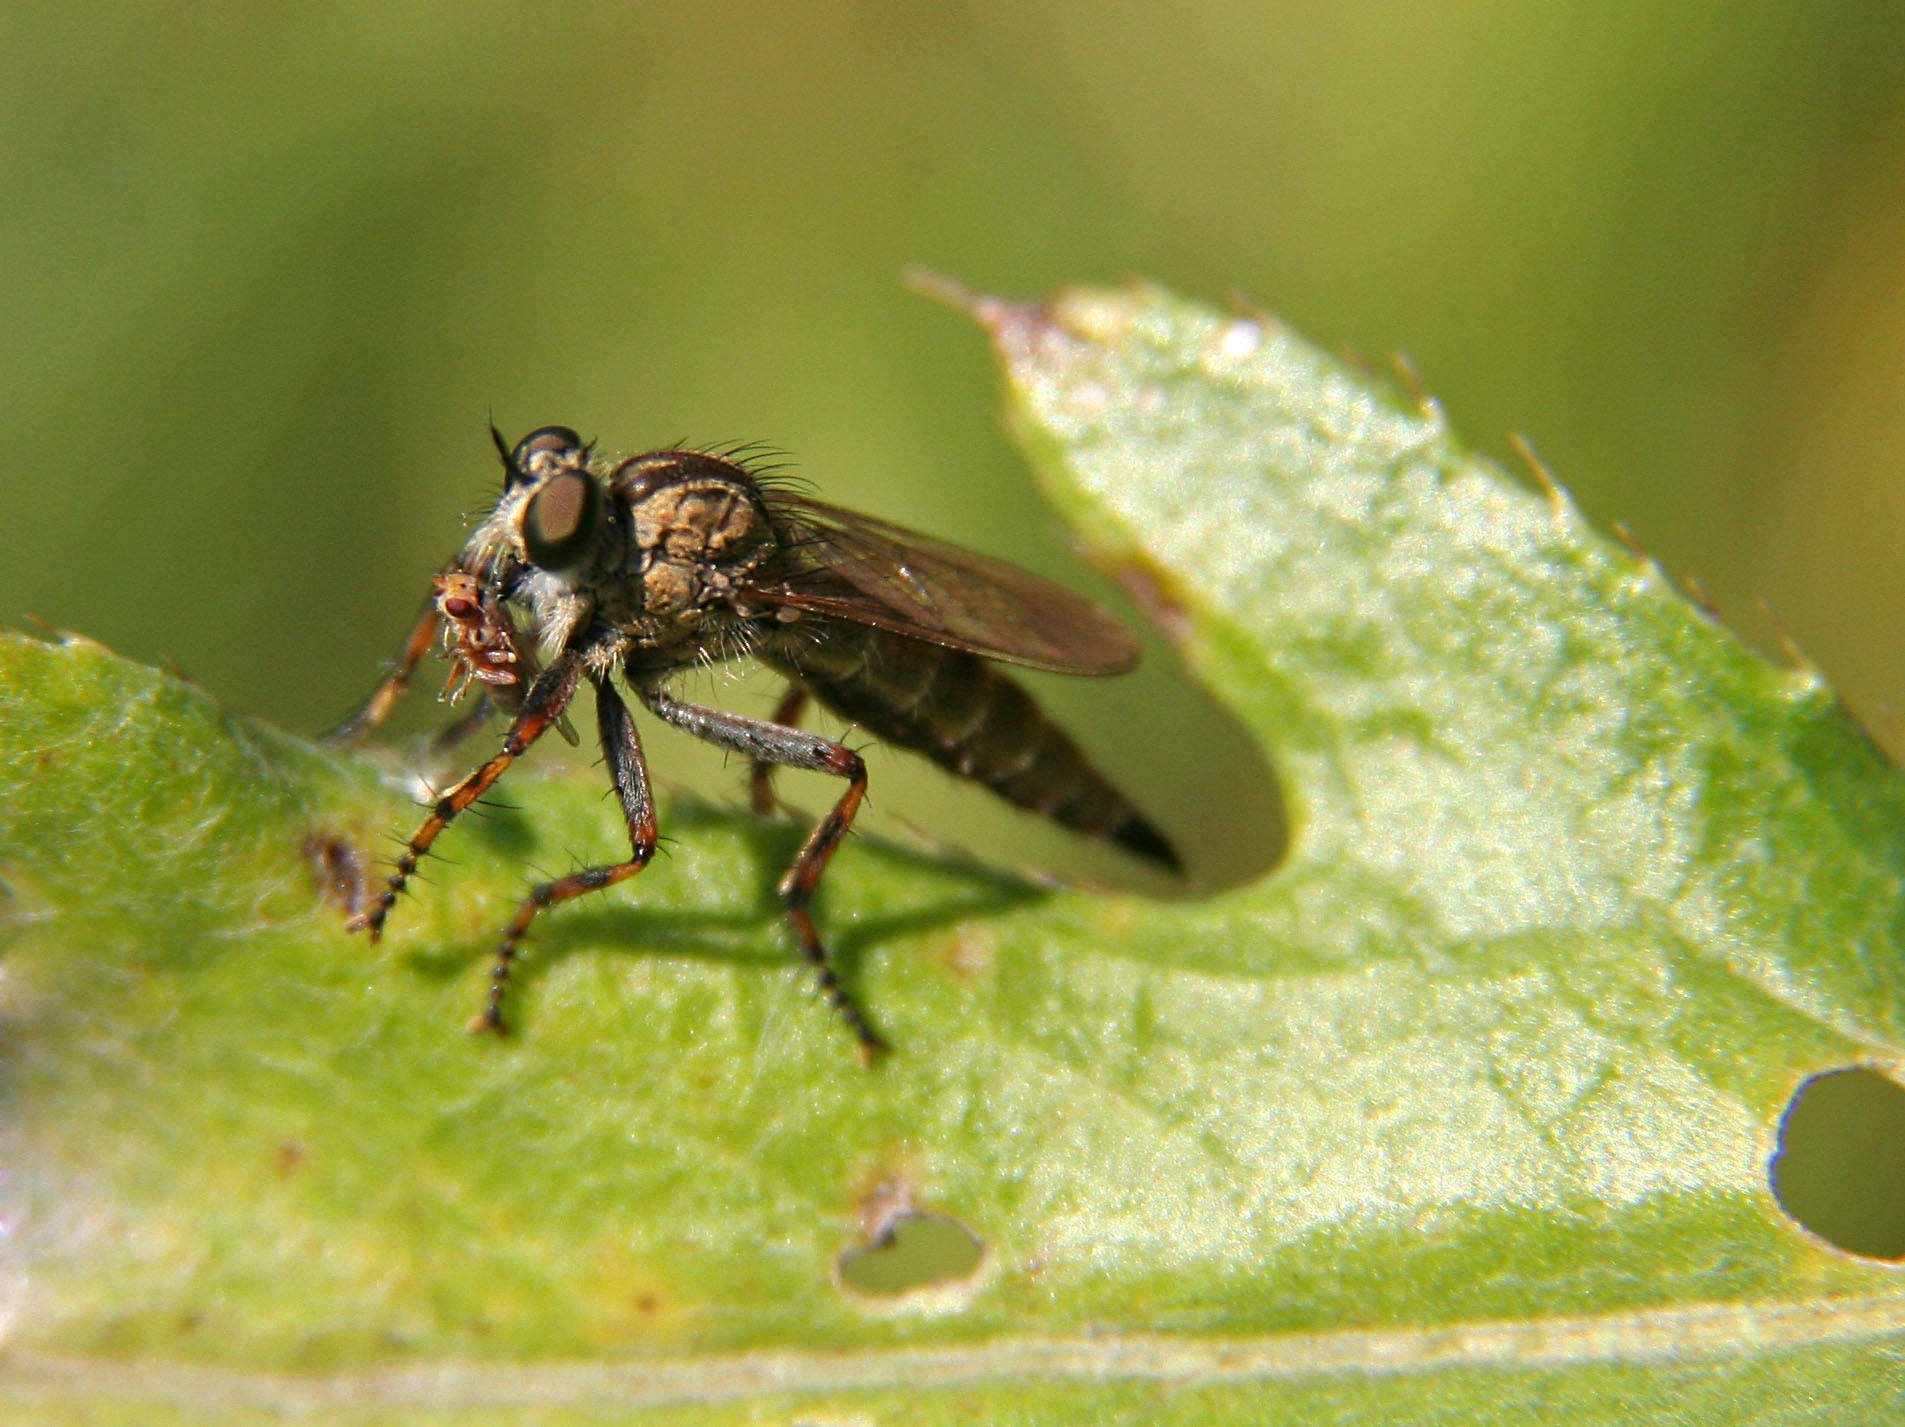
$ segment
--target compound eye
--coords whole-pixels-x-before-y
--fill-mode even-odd
[[[516,444],[508,459],[510,474],[508,484],[512,485],[537,474],[535,467],[548,459],[579,455],[583,448],[583,441],[573,429],[559,426],[547,426],[532,432]]]
[[[525,553],[533,565],[556,572],[573,567],[584,557],[595,535],[601,512],[601,491],[596,481],[584,471],[566,470],[552,477],[530,497],[523,512],[521,529]]]

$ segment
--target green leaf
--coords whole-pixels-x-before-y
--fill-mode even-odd
[[[1056,891],[865,839],[836,859],[818,913],[897,1054],[868,1074],[784,942],[771,889],[801,829],[670,800],[671,853],[628,887],[554,913],[532,935],[507,1042],[462,1033],[483,992],[490,943],[532,868],[611,857],[623,838],[599,771],[511,774],[500,806],[459,822],[379,946],[344,931],[384,837],[418,815],[377,766],[224,716],[207,693],[79,641],[0,640],[0,879],[5,881],[5,1289],[11,1312],[0,1404],[49,1422],[401,1421],[810,1420],[1521,1422],[1881,1420],[1898,1406],[1905,1305],[1896,1270],[1829,1249],[1782,1215],[1767,1185],[1781,1107],[1811,1073],[1902,1054],[1905,787],[1812,673],[1772,668],[1686,604],[1651,565],[1590,532],[1563,498],[1524,491],[1454,444],[1434,407],[1396,401],[1275,325],[1137,291],[1072,293],[1046,309],[975,302],[1005,361],[1017,427],[1050,489],[1105,559],[1146,587],[1192,670],[1262,742],[1289,807],[1290,846],[1271,876],[1194,903]]]

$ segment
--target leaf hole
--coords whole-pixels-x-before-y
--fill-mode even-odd
[[[1782,1116],[1777,1149],[1770,1165],[1771,1188],[1782,1208],[1805,1229],[1847,1253],[1888,1261],[1905,1261],[1905,1086],[1875,1068],[1854,1067],[1815,1075],[1798,1087]]]
[[[961,1222],[948,1216],[913,1210],[894,1215],[871,1242],[845,1250],[836,1261],[836,1279],[844,1289],[870,1299],[893,1301],[929,1291],[963,1287],[973,1280],[985,1261],[985,1244]]]

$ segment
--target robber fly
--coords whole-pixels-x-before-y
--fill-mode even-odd
[[[440,633],[457,692],[474,679],[512,721],[499,751],[437,798],[380,892],[351,925],[376,939],[418,865],[451,821],[478,800],[562,714],[584,680],[594,687],[600,740],[632,841],[628,860],[585,869],[532,888],[502,934],[485,1006],[470,1028],[502,1031],[504,994],[521,941],[542,909],[634,876],[651,860],[657,841],[655,805],[638,733],[615,676],[660,720],[752,761],[756,808],[772,808],[769,771],[777,765],[827,772],[845,781],[845,793],[812,831],[777,888],[795,936],[824,993],[869,1057],[883,1047],[870,1023],[839,981],[807,905],[867,790],[865,763],[851,748],[795,726],[809,698],[883,739],[915,752],[1021,806],[1178,873],[1183,866],[1170,843],[991,660],[1066,674],[1111,675],[1133,667],[1138,649],[1126,629],[1080,598],[1016,567],[802,496],[731,457],[670,448],[611,462],[566,427],[536,429],[512,448],[491,428],[506,476],[502,494],[437,582],[390,673],[338,733],[347,737],[382,722]],[[668,685],[680,669],[757,658],[790,683],[771,721],[677,700]]]

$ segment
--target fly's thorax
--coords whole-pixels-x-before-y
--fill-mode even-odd
[[[751,476],[731,462],[701,453],[670,451],[638,456],[622,463],[608,479],[626,533],[624,587],[604,597],[626,607],[617,612],[655,625],[673,619],[694,623],[699,612],[725,608],[746,581],[776,550],[776,537]]]

